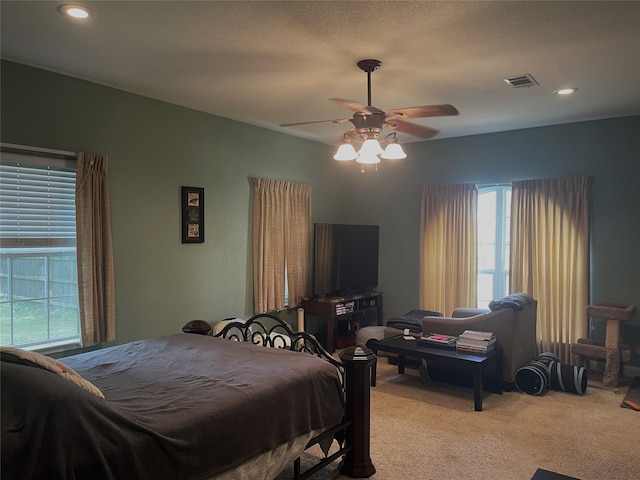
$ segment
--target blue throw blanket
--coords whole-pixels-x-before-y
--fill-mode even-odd
[[[526,305],[534,302],[533,297],[526,293],[519,292],[521,293],[515,293],[504,297],[498,300],[491,301],[488,308],[492,311],[501,310],[501,309],[510,308],[516,311],[522,311]]]
[[[387,321],[387,326],[403,330],[408,328],[411,332],[416,333],[422,332],[423,318],[426,316],[433,316],[442,317],[443,313],[425,310],[412,310],[401,316],[395,317]]]

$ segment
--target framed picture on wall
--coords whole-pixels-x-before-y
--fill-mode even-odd
[[[182,215],[182,243],[204,243],[204,188],[182,186],[181,191]]]

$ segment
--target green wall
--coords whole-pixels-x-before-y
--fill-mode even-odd
[[[250,219],[250,177],[263,177],[313,183],[313,217],[328,218],[342,204],[341,193],[327,164],[333,166],[331,147],[232,121],[61,75],[8,62],[2,62],[2,142],[109,155],[112,216],[116,280],[117,336],[119,342],[178,331],[187,321],[198,318],[213,321],[235,316],[247,317],[252,313]],[[182,185],[205,187],[205,244],[182,244],[180,225],[180,189]]]
[[[584,175],[594,176],[592,266],[592,300],[640,304],[640,256],[636,247],[640,234],[640,142],[640,116],[407,144],[408,160],[382,162],[377,172],[360,173],[357,165],[332,161],[333,147],[210,115],[43,70],[2,61],[2,142],[103,154],[110,157],[112,215],[115,256],[119,342],[177,331],[186,321],[197,318],[213,321],[232,316],[248,317],[251,313],[250,177],[263,177],[312,183],[313,221],[368,223],[381,225],[380,280],[386,318],[418,307],[418,246],[421,185],[465,182],[488,183],[506,182],[518,179]],[[182,185],[205,187],[206,243],[185,245],[180,243],[180,189]],[[625,335],[640,345],[638,314]]]

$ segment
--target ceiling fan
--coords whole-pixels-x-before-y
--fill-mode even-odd
[[[364,106],[355,101],[341,98],[333,98],[329,99],[336,102],[354,112],[352,118],[346,118],[281,124],[282,127],[331,122],[336,123],[352,122],[353,127],[344,134],[342,141],[343,145],[353,140],[364,143],[368,140],[376,140],[378,144],[378,155],[383,152],[378,142],[387,142],[397,145],[396,131],[426,139],[434,137],[439,131],[428,127],[405,121],[408,118],[420,118],[441,116],[458,115],[458,110],[453,106],[448,104],[410,107],[393,109],[386,112],[376,107],[371,105],[371,74],[381,66],[381,61],[374,59],[365,59],[357,62],[357,66],[367,74],[368,94],[368,105]],[[395,131],[381,139],[384,127]],[[342,159],[356,159],[362,163],[377,163],[379,160],[363,161],[356,157]]]

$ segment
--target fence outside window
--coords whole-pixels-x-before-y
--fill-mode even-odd
[[[28,251],[33,249],[25,249],[21,252],[11,249],[10,253],[3,251],[0,256],[0,344],[24,347],[79,338],[79,322],[77,276],[75,248],[55,251]]]

